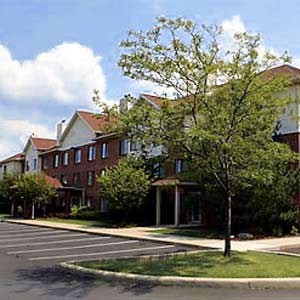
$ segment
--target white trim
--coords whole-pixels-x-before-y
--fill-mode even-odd
[[[148,99],[147,96],[146,96],[143,94],[141,94],[138,100],[141,99],[145,100],[147,102],[156,108],[160,109],[159,108],[159,106],[151,101],[151,100]]]

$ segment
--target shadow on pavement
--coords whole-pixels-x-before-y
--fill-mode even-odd
[[[76,274],[57,266],[50,267],[25,269],[18,269],[16,272],[16,279],[19,287],[16,293],[20,294],[33,292],[38,289],[44,293],[44,295],[50,295],[53,297],[71,297],[84,299],[89,293],[91,291],[105,285],[110,288],[118,291],[120,295],[127,293],[130,293],[135,296],[151,293],[152,290],[156,285],[140,283],[135,283],[123,281],[99,280],[92,275],[80,274]]]

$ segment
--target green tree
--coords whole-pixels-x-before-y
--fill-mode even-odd
[[[108,113],[115,114],[118,121],[114,129],[139,143],[146,152],[152,143],[164,145],[169,151],[176,149],[185,153],[186,159],[212,177],[223,192],[226,209],[226,229],[224,255],[231,256],[231,238],[232,202],[240,189],[250,187],[255,183],[267,184],[277,175],[274,166],[275,161],[290,161],[296,159],[287,145],[273,142],[274,125],[288,106],[298,100],[288,96],[286,89],[290,83],[289,79],[279,75],[273,76],[269,70],[283,61],[288,61],[286,55],[279,57],[267,52],[260,55],[260,35],[236,34],[233,47],[227,51],[221,48],[222,30],[216,26],[203,26],[198,28],[193,21],[180,19],[170,19],[163,17],[158,19],[153,29],[147,32],[130,30],[128,38],[121,43],[124,50],[118,63],[126,77],[136,80],[144,80],[157,84],[166,91],[173,91],[172,100],[165,93],[161,95],[165,98],[160,109],[154,109],[147,103],[127,96],[128,101],[135,105],[126,113],[117,113],[113,107]]]
[[[19,175],[14,185],[15,193],[15,197],[18,199],[23,199],[24,203],[26,203],[26,210],[24,210],[24,216],[29,217],[31,212],[28,208],[34,205],[43,207],[56,195],[56,191],[54,187],[48,183],[43,173],[35,174],[31,173],[27,173],[20,176]]]
[[[19,176],[18,174],[9,173],[8,172],[0,182],[0,202],[2,203],[1,207],[3,207],[8,213],[8,209],[11,204],[12,201],[15,196],[15,190],[14,186],[16,181],[18,180]]]
[[[122,214],[125,218],[138,208],[140,208],[147,195],[151,185],[150,175],[146,171],[144,166],[138,159],[132,158],[127,158],[120,160],[116,166],[107,169],[105,175],[100,176],[96,179],[100,186],[100,197],[104,197],[107,202],[107,208],[112,211]]]

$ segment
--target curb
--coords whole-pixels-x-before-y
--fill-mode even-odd
[[[60,266],[74,273],[81,274],[92,275],[105,280],[120,280],[129,282],[140,283],[156,284],[164,286],[188,286],[214,288],[229,288],[252,289],[258,288],[262,289],[277,288],[300,288],[300,278],[270,278],[266,279],[248,278],[243,278],[239,279],[229,278],[222,279],[218,278],[205,278],[183,277],[161,276],[142,275],[100,270],[96,270],[74,265],[74,262],[65,262],[60,264]]]

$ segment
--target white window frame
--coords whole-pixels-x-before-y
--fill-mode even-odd
[[[75,158],[75,164],[80,164],[82,161],[82,149],[80,148],[76,149],[75,150],[75,156],[74,154]],[[78,154],[80,153],[80,154],[78,157],[77,154]]]
[[[88,161],[92,161],[95,160],[96,156],[96,149],[95,145],[92,145],[88,147]]]
[[[108,143],[103,143],[101,146],[101,158],[104,159],[108,157]]]
[[[176,159],[175,162],[175,170],[176,174],[179,174],[183,172],[183,165],[184,161],[181,159]]]
[[[58,168],[59,166],[59,154],[55,154],[54,157],[53,166],[54,168]]]
[[[93,171],[88,171],[87,174],[87,185],[90,187],[94,185],[95,179],[95,172]],[[91,178],[90,176],[91,174]]]
[[[63,162],[63,166],[68,166],[69,162],[69,153],[68,152],[64,152],[62,158]]]
[[[120,154],[123,155],[128,155],[131,150],[130,141],[127,139],[122,139],[121,141],[120,150]]]

